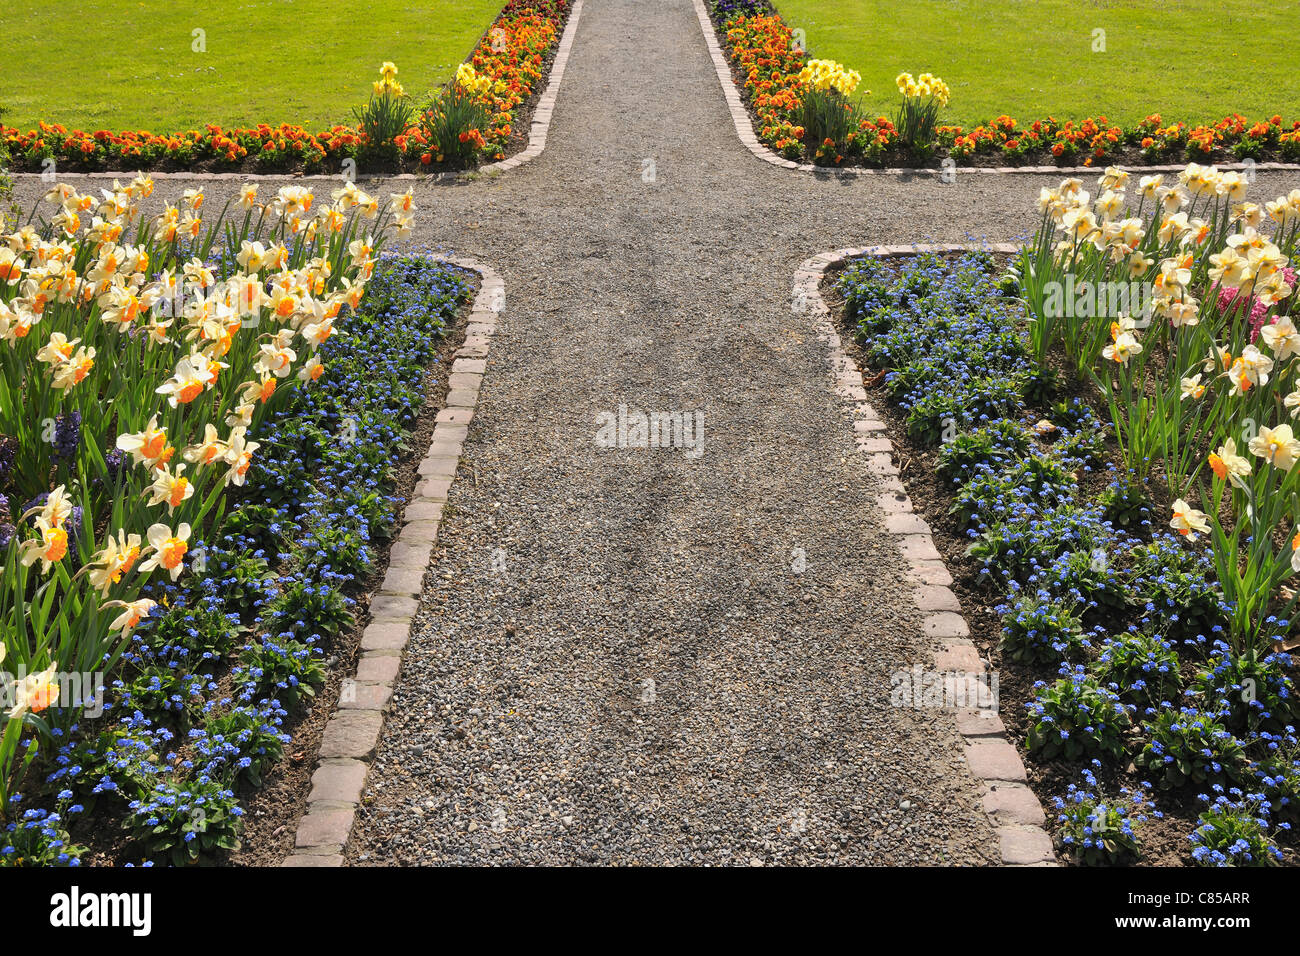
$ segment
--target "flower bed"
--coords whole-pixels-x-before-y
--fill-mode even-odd
[[[1236,160],[1300,161],[1300,119],[1286,123],[1277,115],[1253,123],[1236,113],[1211,124],[1191,125],[1152,114],[1134,127],[1122,127],[1101,116],[1061,121],[1048,117],[1026,123],[1004,115],[970,129],[940,124],[920,140],[911,137],[898,116],[867,115],[855,108],[846,133],[828,140],[811,137],[801,119],[807,84],[799,78],[808,53],[796,48],[792,32],[768,0],[710,0],[710,9],[738,85],[742,88],[759,140],[787,159],[830,166],[936,166],[949,157],[958,165],[1092,165],[1103,162],[1162,164],[1190,160],[1202,162]],[[900,91],[905,91],[904,74],[900,76]],[[903,107],[913,102],[904,94]]]
[[[906,435],[920,473],[905,476],[948,556],[975,635],[999,671],[1003,719],[1024,741],[1032,782],[1048,806],[1056,797],[1058,846],[1081,863],[1147,861],[1216,865],[1293,861],[1300,760],[1290,621],[1298,543],[1294,492],[1300,446],[1290,436],[1300,339],[1293,337],[1285,265],[1295,249],[1300,193],[1255,208],[1234,176],[1193,166],[1168,185],[1145,179],[1130,202],[1125,174],[1108,169],[1095,204],[1075,180],[1043,193],[1044,222],[1039,238],[1007,271],[983,253],[948,262],[929,255],[899,263],[864,258],[843,271],[835,286],[899,432]],[[1049,302],[1051,283],[1101,281],[1106,267],[1152,289],[1151,324],[1103,309],[1060,316]],[[1264,312],[1252,333],[1251,312],[1264,299]]]
[[[423,400],[425,371],[445,324],[468,298],[468,285],[458,274],[417,258],[375,259],[389,220],[403,230],[412,212],[409,194],[393,196],[387,207],[349,185],[320,209],[308,190],[288,186],[263,205],[249,186],[234,221],[202,221],[203,193],[187,191],[184,217],[172,206],[143,230],[138,247],[115,242],[128,224],[142,222],[141,204],[153,185],[142,178],[98,201],[62,186],[51,191],[59,237],[28,230],[4,237],[0,314],[4,375],[0,385],[0,600],[7,713],[0,737],[0,863],[187,862],[217,857],[236,846],[244,802],[276,765],[332,661],[344,656],[358,585],[370,576],[395,517],[391,469]]]
[[[466,61],[487,82],[474,97],[482,107],[483,125],[452,132],[450,141],[438,142],[420,117],[432,104],[420,110],[386,143],[377,143],[364,132],[364,124],[339,124],[317,133],[292,125],[227,128],[208,123],[201,129],[156,134],[148,131],[70,130],[56,123],[41,123],[37,129],[25,130],[0,124],[0,137],[19,170],[42,171],[51,159],[59,170],[139,169],[220,171],[336,171],[346,159],[360,159],[379,170],[455,167],[446,157],[459,151],[457,142],[472,141],[474,148],[467,165],[505,158],[508,151],[526,146],[527,114],[541,87],[547,63],[557,44],[570,11],[570,0],[510,0]]]

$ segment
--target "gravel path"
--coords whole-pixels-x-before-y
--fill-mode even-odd
[[[789,173],[756,160],[737,142],[690,0],[587,0],[544,154],[505,176],[453,187],[420,184],[417,241],[491,262],[504,276],[508,300],[466,452],[435,558],[436,582],[425,598],[348,855],[354,863],[798,863],[963,864],[995,861],[998,852],[950,716],[889,707],[889,674],[927,654],[873,490],[829,386],[824,346],[789,305],[790,275],[809,254],[853,244],[1016,237],[1037,222],[1032,200],[1049,177],[874,177],[851,181]],[[704,413],[704,454],[692,460],[680,449],[607,449],[596,446],[597,415],[619,408]],[[1259,200],[1300,185],[1300,174],[1263,174],[1252,195]],[[25,178],[16,192],[27,205],[43,187]],[[806,553],[806,571],[792,571],[793,549]],[[177,195],[185,183],[167,180],[157,194]]]
[[[516,248],[494,250],[507,282],[507,317],[467,455],[478,477],[458,482],[436,567],[371,779],[372,803],[359,818],[350,858],[359,863],[967,863],[988,860],[995,845],[949,718],[890,709],[889,674],[917,657],[916,624],[874,506],[874,493],[829,388],[822,347],[788,306],[792,262],[772,261],[759,247],[806,255],[783,217],[753,214],[756,163],[739,149],[710,80],[703,45],[690,3],[595,2],[584,12],[547,153],[526,175],[555,192],[546,212],[498,201],[480,228],[510,224]],[[680,449],[602,449],[595,444],[596,416],[624,404],[642,410],[704,412],[704,454],[693,460]],[[791,570],[796,547],[807,553],[807,571]]]

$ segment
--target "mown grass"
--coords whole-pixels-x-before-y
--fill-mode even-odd
[[[872,110],[891,115],[898,98],[894,78],[901,71],[936,73],[951,85],[952,101],[940,121],[970,126],[1005,113],[1024,121],[1055,115],[1059,119],[1102,115],[1128,125],[1158,111],[1166,121],[1209,122],[1238,111],[1253,120],[1279,113],[1288,121],[1300,117],[1300,74],[1290,53],[1300,32],[1300,3],[1238,0],[800,0],[774,0],[790,26],[805,29],[811,54],[837,60],[863,74],[862,86],[873,93],[863,99]],[[1105,52],[1093,52],[1094,30],[1105,30]]]
[[[448,79],[504,5],[504,0],[270,0],[198,2],[194,0],[5,0],[0,28],[0,122],[29,129],[41,119],[83,129],[145,129],[162,132],[199,128],[208,122],[226,125],[298,123],[314,131],[350,119],[352,107],[363,103],[383,61],[395,61],[406,91],[419,96]],[[205,52],[195,52],[195,30],[204,30]]]

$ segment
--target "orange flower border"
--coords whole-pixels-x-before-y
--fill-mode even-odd
[[[1078,121],[1059,121],[1051,116],[1025,125],[1006,114],[968,130],[956,124],[937,127],[937,151],[926,157],[927,166],[946,155],[961,165],[975,165],[988,156],[1008,165],[1027,164],[1037,156],[1066,165],[1089,165],[1115,159],[1120,155],[1145,163],[1202,162],[1231,156],[1237,159],[1300,161],[1300,119],[1286,124],[1279,115],[1252,123],[1239,114],[1231,114],[1215,123],[1192,126],[1182,122],[1167,123],[1156,112],[1130,128],[1115,124],[1103,115]],[[864,165],[918,165],[918,159],[903,148],[893,123],[884,116],[863,120],[844,142],[805,143],[803,130],[792,121],[804,99],[798,76],[807,54],[795,47],[792,31],[774,10],[752,14],[738,13],[720,19],[711,3],[723,48],[755,120],[755,132],[761,142],[787,159],[837,166],[858,163]]]
[[[827,138],[823,143],[806,143],[804,127],[796,125],[794,118],[803,101],[803,85],[798,77],[805,64],[806,53],[795,45],[792,32],[779,15],[774,13],[734,14],[722,24],[724,45],[756,121],[756,133],[760,140],[788,159],[807,158],[824,165],[841,165],[852,159],[880,161],[888,147],[897,141],[897,132],[892,122],[884,116],[861,120],[857,129],[849,132],[842,144]]]

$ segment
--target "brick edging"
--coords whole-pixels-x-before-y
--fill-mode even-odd
[[[547,86],[533,111],[528,147],[513,156],[474,169],[439,173],[397,173],[366,176],[367,180],[421,181],[430,183],[455,182],[488,174],[508,171],[533,160],[543,152],[547,139],[554,106],[576,33],[577,24],[583,7],[583,0],[575,1],[555,54]],[[337,181],[341,176],[322,174],[263,173],[166,171],[150,172],[146,170],[69,172],[61,175],[106,179],[123,179],[144,171],[154,180],[172,179],[210,181],[235,180],[243,182],[282,181],[287,179],[311,181]],[[43,173],[9,170],[5,175],[15,179],[41,177]]]
[[[788,160],[764,146],[755,133],[751,116],[733,79],[729,62],[721,47],[714,24],[702,0],[692,0],[737,133],[741,141],[752,154],[769,164],[792,170],[848,179],[875,176],[915,176],[938,177],[943,170],[921,167],[881,168],[855,167],[828,167]],[[1026,166],[970,167],[957,165],[949,169],[960,174],[1010,175],[1018,174],[1078,176],[1098,173],[1100,166]],[[1131,165],[1129,171],[1149,173],[1181,172],[1187,164],[1177,165]],[[1256,171],[1300,171],[1300,164],[1267,162],[1253,164]],[[1215,165],[1222,170],[1243,170],[1247,168],[1244,164],[1225,163]]]
[[[482,283],[468,316],[466,336],[451,365],[445,407],[438,412],[430,446],[418,469],[418,482],[405,509],[401,531],[392,544],[388,569],[370,604],[371,621],[363,631],[356,675],[342,682],[334,711],[325,728],[304,815],[298,820],[293,851],[280,865],[287,867],[334,867],[343,865],[342,852],[350,834],[400,670],[402,655],[408,642],[451,485],[454,481],[477,400],[492,339],[504,306],[504,282],[492,268],[470,259],[439,255],[436,260],[480,274]]]
[[[950,589],[953,579],[933,540],[929,525],[915,513],[893,457],[885,423],[868,401],[861,371],[845,349],[819,288],[827,270],[848,260],[865,256],[896,257],[926,252],[947,253],[983,249],[996,253],[1013,253],[1020,248],[1014,244],[946,244],[894,245],[842,249],[813,256],[803,262],[793,277],[792,308],[815,318],[818,337],[829,345],[829,362],[835,392],[844,402],[853,427],[857,451],[866,455],[866,467],[880,482],[879,506],[885,514],[885,531],[895,539],[914,585],[913,604],[923,614],[922,632],[934,642],[934,671],[984,674],[986,668],[969,636],[970,630],[957,597]],[[1057,865],[1052,841],[1044,826],[1047,819],[1040,802],[1027,783],[1027,775],[1021,756],[1007,738],[1005,725],[996,713],[974,709],[956,710],[955,719],[971,774],[982,787],[984,808],[998,836],[1000,859],[1004,865]]]

